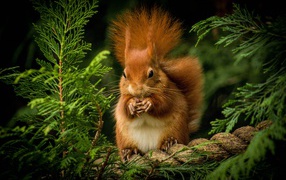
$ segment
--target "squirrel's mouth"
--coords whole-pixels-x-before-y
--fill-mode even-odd
[[[146,98],[149,97],[150,97],[151,94],[149,93],[147,94],[133,95],[131,96],[133,96],[139,100],[141,101]]]
[[[145,99],[146,98],[151,96],[151,93],[141,93],[139,94],[130,94],[135,98],[136,98],[141,101]]]
[[[143,99],[150,96],[151,94],[150,92],[146,91],[146,90],[143,86],[141,87],[137,87],[136,85],[136,87],[129,85],[127,89],[128,89],[129,94],[130,94],[135,97],[139,99]]]

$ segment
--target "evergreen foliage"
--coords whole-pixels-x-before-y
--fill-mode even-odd
[[[33,1],[35,9],[40,13],[41,22],[33,25],[37,33],[36,41],[45,59],[36,59],[39,69],[30,69],[19,73],[15,67],[1,71],[1,79],[13,85],[17,95],[29,100],[28,105],[32,110],[18,116],[16,127],[8,128],[1,128],[1,138],[4,143],[1,147],[1,163],[7,166],[2,168],[2,177],[8,177],[12,179],[47,179],[71,178],[95,176],[96,169],[102,168],[102,161],[97,161],[116,150],[101,133],[103,122],[102,116],[109,107],[114,96],[107,96],[103,94],[104,88],[97,87],[103,75],[109,72],[111,68],[104,66],[101,62],[108,57],[109,51],[102,51],[84,68],[78,67],[91,47],[91,44],[84,41],[84,27],[92,16],[96,13],[97,1],[60,0],[55,2],[51,1]]]
[[[261,17],[250,12],[246,9],[234,4],[234,13],[225,17],[211,17],[194,25],[191,31],[196,31],[198,35],[198,43],[210,32],[216,28],[228,33],[217,41],[216,45],[220,45],[224,44],[225,47],[231,44],[238,44],[233,50],[237,64],[241,61],[256,61],[262,64],[263,69],[262,76],[266,77],[264,82],[260,83],[246,83],[246,85],[237,89],[234,99],[229,100],[224,106],[223,114],[225,115],[225,119],[219,119],[211,122],[212,126],[211,134],[223,131],[230,132],[239,121],[246,121],[250,124],[255,124],[269,118],[273,123],[271,127],[256,134],[245,153],[229,159],[221,164],[221,165],[207,176],[211,179],[222,179],[229,178],[238,179],[242,177],[249,177],[259,163],[266,159],[268,153],[275,154],[277,151],[276,142],[281,141],[285,143],[286,127],[285,107],[286,77],[285,64],[286,54],[285,50],[286,40],[285,32],[286,16],[280,16],[268,21],[263,21]],[[276,175],[271,174],[272,178]]]

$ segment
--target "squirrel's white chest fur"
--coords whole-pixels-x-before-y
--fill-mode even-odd
[[[135,118],[134,121],[131,122],[128,127],[128,132],[130,136],[137,145],[138,148],[144,153],[152,149],[156,149],[163,133],[166,121],[159,120],[145,113],[139,117]]]

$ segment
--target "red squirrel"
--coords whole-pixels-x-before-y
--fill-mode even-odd
[[[203,95],[202,90],[202,68],[197,58],[185,57],[171,59],[167,58],[167,54],[178,44],[181,38],[182,34],[181,22],[171,17],[169,13],[157,7],[149,9],[140,8],[126,12],[113,21],[110,30],[110,35],[115,53],[116,58],[124,70],[123,71],[119,86],[120,90],[120,96],[115,108],[114,114],[115,120],[116,142],[122,161],[130,159],[131,155],[139,153],[143,154],[152,149],[159,149],[165,151],[175,143],[187,144],[189,140],[189,135],[198,130],[200,122]]]

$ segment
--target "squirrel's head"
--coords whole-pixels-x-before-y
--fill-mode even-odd
[[[142,50],[130,50],[127,57],[126,55],[124,70],[123,71],[120,85],[122,94],[129,94],[133,96],[138,98],[142,98],[147,97],[162,90],[166,83],[167,78],[163,71],[161,70],[157,59],[151,55],[148,49]]]

